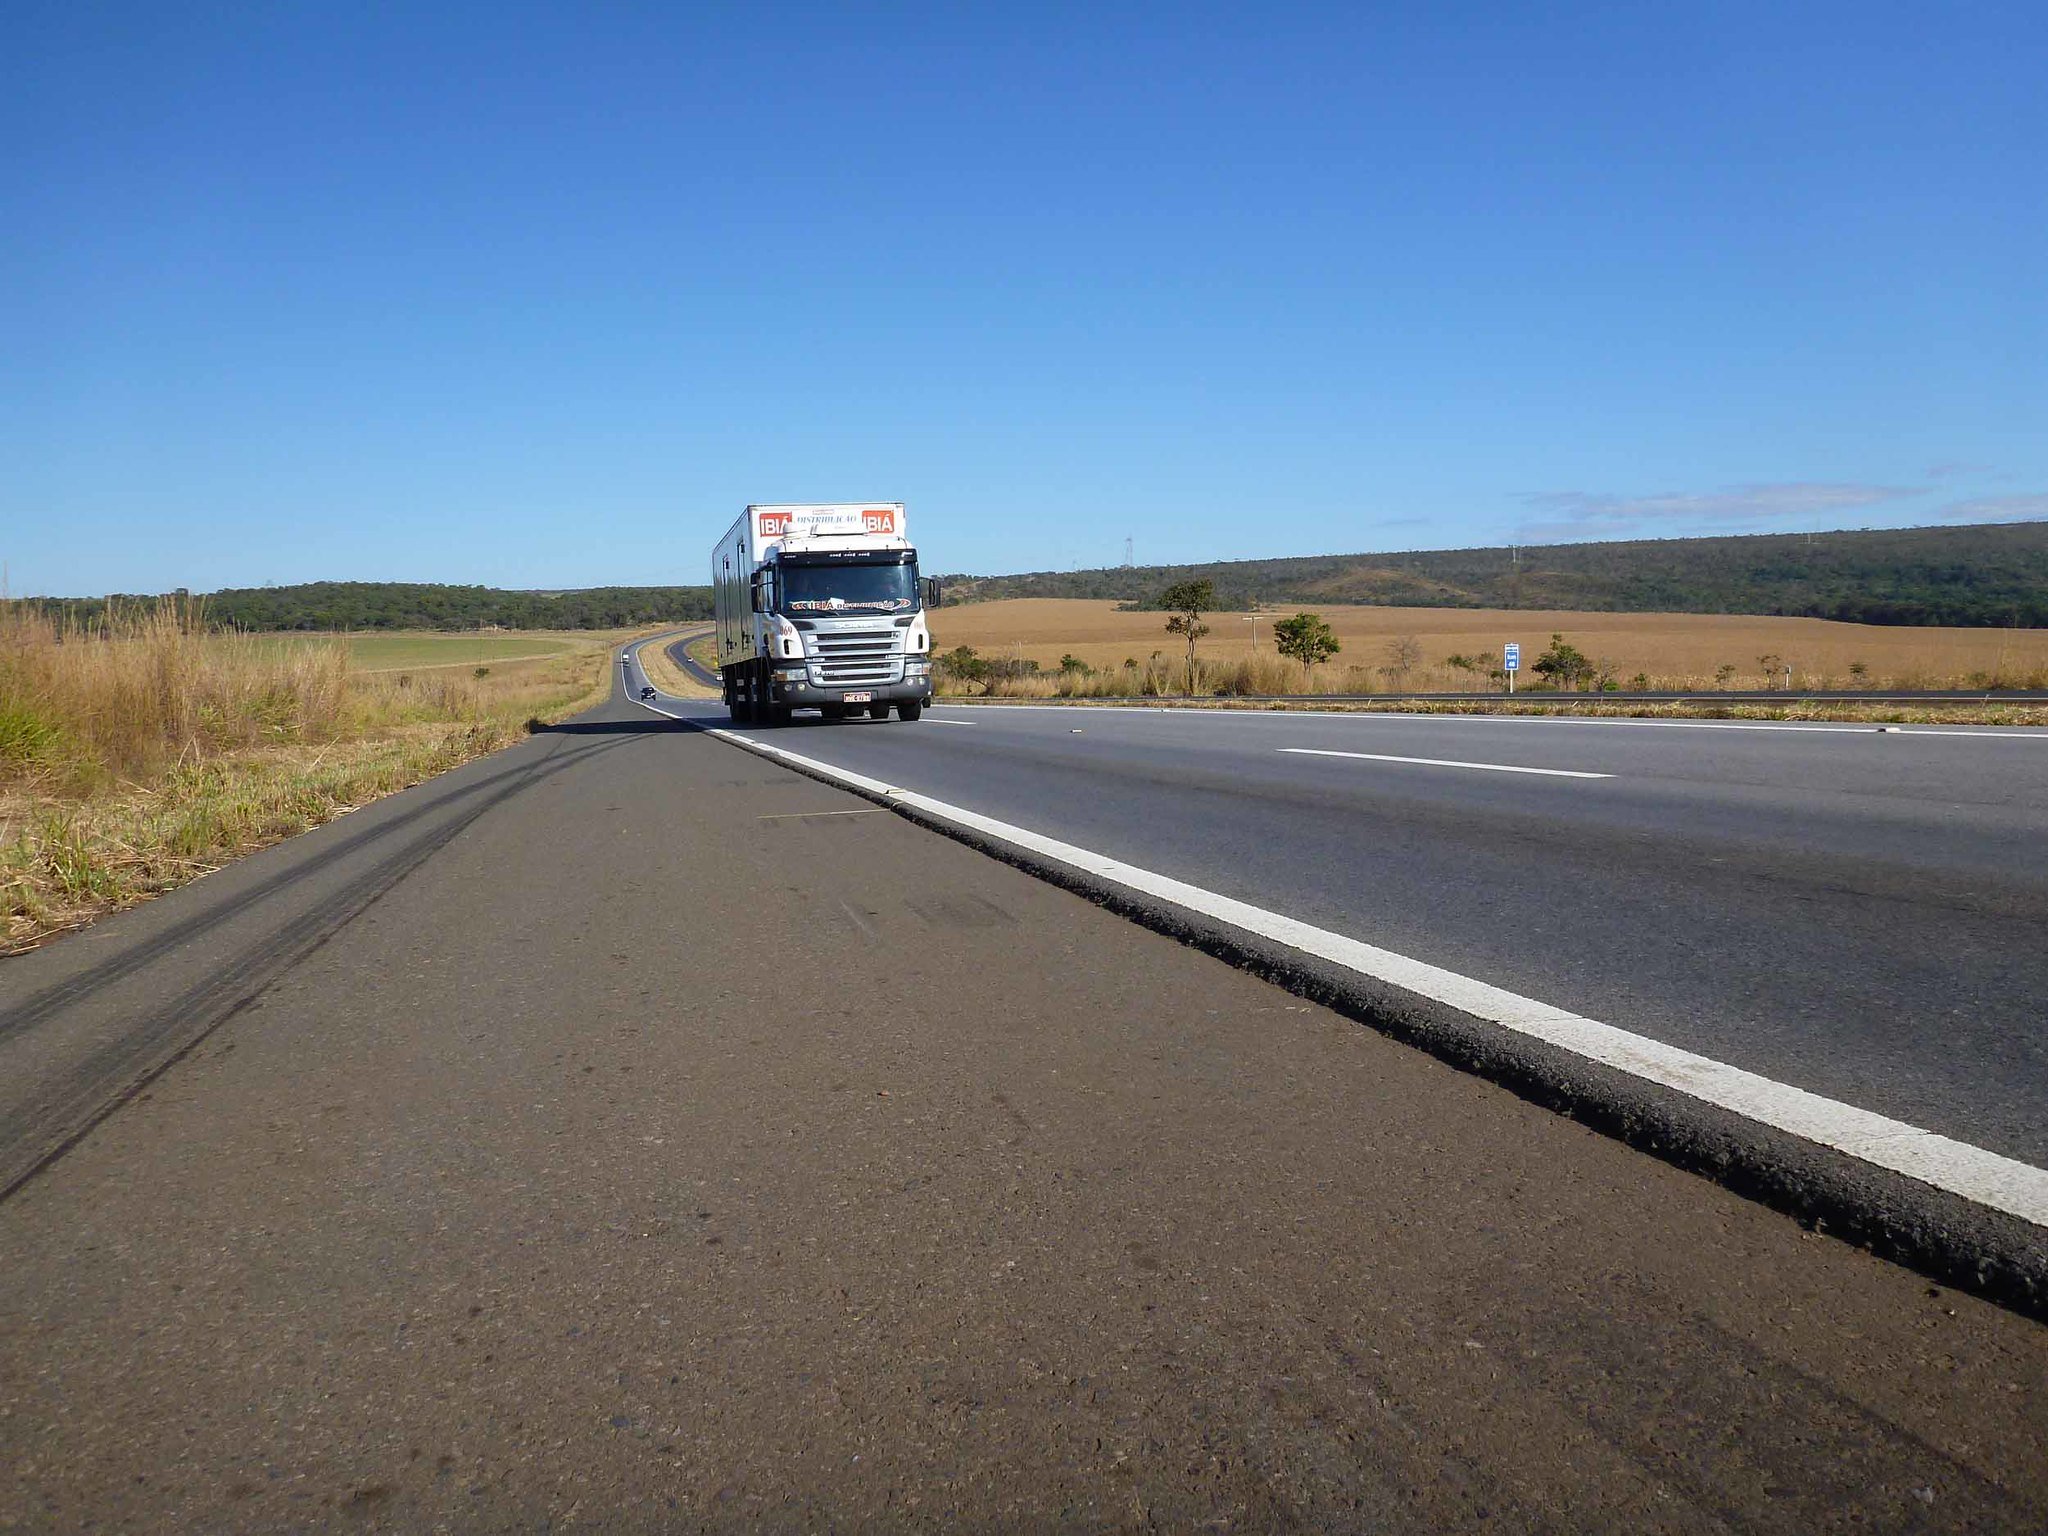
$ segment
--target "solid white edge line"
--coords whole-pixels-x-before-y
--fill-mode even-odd
[[[1296,747],[1275,749],[1284,754],[1368,760],[1372,761],[1582,779],[1609,779],[1615,777],[1610,773],[1400,756],[1395,755]]]
[[[2048,1172],[2040,1168],[1627,1031],[1470,978],[752,738],[730,729],[704,726],[711,736],[1088,874],[1169,902],[1649,1082],[2039,1226],[2048,1227]]]

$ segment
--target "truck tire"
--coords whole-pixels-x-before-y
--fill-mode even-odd
[[[899,719],[904,722],[911,722],[920,719],[923,707],[922,702],[912,701],[902,701],[897,704],[896,708]]]
[[[766,722],[769,726],[778,728],[789,726],[792,718],[792,708],[787,705],[769,704],[766,709]]]
[[[872,720],[886,720],[889,714],[890,706],[885,702],[872,703],[867,708],[867,713]]]

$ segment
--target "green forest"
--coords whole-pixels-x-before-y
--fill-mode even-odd
[[[1206,579],[1214,583],[1218,609],[1239,609],[1261,602],[1788,615],[1887,625],[2048,626],[2048,522],[1722,537],[1345,555],[947,579],[950,602],[1035,597],[1115,599],[1137,608],[1156,607],[1159,593],[1178,581]]]
[[[298,585],[224,590],[203,596],[206,618],[213,626],[253,632],[297,631],[462,630],[484,627],[575,630],[623,628],[710,618],[710,587],[609,587],[557,592],[514,591],[475,586],[405,583],[318,582]],[[92,599],[27,599],[23,602],[90,626],[101,622],[108,609],[157,601],[156,595],[119,595]]]

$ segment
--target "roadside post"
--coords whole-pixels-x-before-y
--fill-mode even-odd
[[[1504,670],[1507,675],[1507,693],[1514,694],[1516,675],[1520,669],[1521,661],[1521,649],[1518,642],[1507,642],[1504,647]]]

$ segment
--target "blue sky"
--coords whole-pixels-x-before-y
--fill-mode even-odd
[[[1118,564],[1129,536],[1139,562],[2048,516],[2048,6],[2019,5],[650,5],[12,4],[0,154],[0,555],[16,595],[344,578],[552,586],[699,580],[711,539],[748,500],[903,499],[930,570],[986,572]]]

